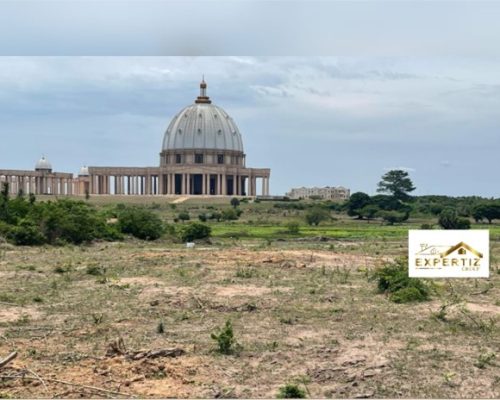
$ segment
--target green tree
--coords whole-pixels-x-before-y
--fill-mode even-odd
[[[165,226],[159,217],[154,213],[145,209],[134,207],[128,207],[118,213],[118,225],[122,233],[134,235],[133,236],[143,240],[155,240],[161,237],[165,231]]]
[[[376,217],[378,212],[381,210],[377,207],[378,206],[372,204],[368,204],[359,210],[359,215],[363,218],[367,219],[369,221]]]
[[[361,192],[354,192],[350,197],[346,204],[347,212],[348,216],[356,216],[360,219],[363,218],[360,211],[362,208],[370,204],[370,197],[368,194]]]
[[[200,223],[196,222],[192,222],[188,224],[181,227],[178,234],[181,241],[184,242],[191,242],[198,239],[206,239],[210,237],[211,233],[211,228],[207,225]]]
[[[234,197],[233,197],[230,202],[230,203],[233,207],[234,208],[238,207],[240,204],[240,200],[238,198]]]
[[[438,220],[439,225],[444,229],[470,229],[470,221],[465,218],[459,217],[455,209],[450,207],[446,207],[440,214]]]
[[[305,218],[307,224],[317,226],[323,221],[327,220],[331,217],[328,211],[320,207],[313,207],[315,208],[312,208],[306,213]]]
[[[409,199],[409,193],[416,189],[413,184],[409,176],[408,172],[401,170],[391,170],[382,176],[382,180],[378,183],[378,187],[377,192],[382,193],[388,193],[395,197],[396,199],[404,201]]]
[[[483,219],[487,219],[490,225],[494,219],[500,219],[500,204],[492,202],[480,204],[473,209],[472,214],[476,221],[479,221]]]
[[[396,223],[400,223],[405,221],[408,220],[409,216],[409,211],[403,212],[405,213],[394,211],[392,211],[382,210],[377,213],[377,216],[381,218],[389,225],[393,225]]]

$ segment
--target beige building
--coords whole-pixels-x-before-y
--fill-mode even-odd
[[[330,187],[316,187],[308,188],[304,187],[291,189],[286,195],[288,197],[292,199],[305,199],[313,197],[314,198],[319,198],[327,200],[339,201],[348,200],[350,196],[350,190],[341,186],[337,187]]]
[[[234,120],[220,107],[213,104],[207,94],[207,85],[203,79],[200,85],[200,94],[193,103],[179,111],[171,121],[164,135],[159,166],[155,167],[129,167],[95,166],[83,167],[76,179],[70,174],[52,172],[52,167],[44,157],[39,162],[48,164],[31,171],[0,170],[0,180],[9,182],[12,193],[17,193],[21,187],[25,193],[72,195],[147,195],[197,195],[244,196],[269,195],[270,168],[250,168],[246,166],[246,156],[244,152],[242,136]]]

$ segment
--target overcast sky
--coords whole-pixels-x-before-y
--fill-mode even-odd
[[[31,169],[42,153],[48,157],[57,171],[77,172],[81,165],[112,166],[157,166],[165,129],[176,112],[193,102],[198,93],[201,75],[205,73],[209,97],[232,116],[242,131],[248,166],[272,168],[271,189],[273,194],[282,194],[292,187],[307,186],[344,185],[355,191],[374,193],[380,176],[391,168],[403,168],[408,170],[418,189],[416,194],[432,194],[500,196],[498,183],[500,135],[500,60],[495,58],[427,57],[269,57],[0,57],[0,106],[1,168]]]
[[[249,167],[272,167],[271,192],[280,195],[293,186],[341,185],[373,194],[381,174],[392,168],[407,168],[420,194],[478,195],[499,197],[500,141],[500,1],[454,1],[372,0],[368,1],[124,0],[0,0],[0,167],[31,169],[41,154],[45,154],[59,171],[77,172],[81,165],[158,165],[163,133],[174,114],[195,99],[201,75],[205,73],[210,97],[233,117],[242,132]]]

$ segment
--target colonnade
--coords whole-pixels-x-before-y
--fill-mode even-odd
[[[168,172],[156,174],[149,173],[145,174],[134,174],[130,172],[126,174],[115,174],[110,167],[104,171],[93,171],[89,177],[89,193],[105,195],[240,195],[257,196],[257,180],[262,179],[261,194],[265,196],[269,195],[269,174],[256,174],[184,173]]]
[[[30,174],[25,172],[20,173],[3,171],[0,170],[0,185],[2,188],[5,182],[9,185],[9,195],[16,195],[21,192],[25,194],[29,194],[32,193],[38,195],[46,194],[59,195],[72,195],[74,191],[73,188],[73,179],[71,174],[42,174],[34,172]]]

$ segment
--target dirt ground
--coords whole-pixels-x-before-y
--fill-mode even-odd
[[[370,279],[372,270],[386,261],[382,258],[318,244],[314,249],[260,244],[232,247],[209,245],[188,249],[178,246],[131,242],[75,247],[17,248],[4,244],[0,248],[0,359],[16,350],[18,357],[0,371],[0,398],[39,397],[94,397],[273,398],[285,383],[295,383],[304,388],[310,397],[346,398],[392,397],[461,398],[465,397],[500,398],[499,274],[494,270],[489,280],[435,280],[432,301],[414,304],[395,304],[376,291],[376,284]],[[233,355],[220,355],[210,334],[227,322],[231,320],[239,347]],[[457,296],[461,299],[448,307],[446,315],[439,315],[439,310]],[[155,356],[155,350],[174,350],[167,354]]]

